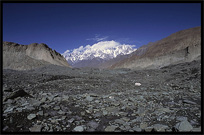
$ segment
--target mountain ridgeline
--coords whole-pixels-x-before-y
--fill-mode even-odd
[[[66,53],[61,54],[50,48],[45,44],[41,43],[41,44],[34,43],[29,45],[21,45],[16,43],[10,42],[3,42],[3,68],[5,69],[26,70],[35,68],[40,67],[51,64],[62,66],[71,67],[68,63],[69,63],[74,67],[80,68],[83,67],[116,69],[119,68],[142,69],[152,69],[164,67],[169,65],[187,62],[190,62],[194,60],[201,60],[201,27],[196,27],[177,32],[172,34],[171,35],[156,42],[151,42],[146,45],[144,45],[137,49],[124,45],[102,50],[96,48],[91,50],[91,46],[87,49],[86,47],[81,50],[76,51],[71,53]],[[111,44],[116,43],[113,41],[105,41]]]
[[[21,45],[16,43],[10,42],[3,42],[3,68],[5,69],[24,70],[35,69],[33,68],[41,67],[43,66],[52,64],[62,66],[70,67],[70,66],[66,60],[61,54],[50,48],[45,44],[41,43],[41,44],[34,43],[29,45]]]
[[[201,56],[201,27],[196,27],[177,32],[165,38],[153,43],[149,43],[148,45],[143,46],[139,48],[129,56],[129,57],[110,66],[111,69],[120,68],[143,69],[145,68],[147,69],[151,69],[164,67],[173,64],[183,63],[186,62],[190,62],[194,60],[200,60]]]

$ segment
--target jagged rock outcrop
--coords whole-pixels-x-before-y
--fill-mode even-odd
[[[130,57],[111,66],[111,68],[130,68],[134,69],[149,68],[159,68],[173,64],[176,64],[186,62],[190,62],[197,59],[200,59],[201,55],[201,27],[194,27],[196,28],[192,28],[180,31],[173,34],[148,46],[142,53],[137,53],[142,50],[140,48],[134,52],[135,54]]]
[[[61,66],[65,66],[70,67],[66,60],[61,54],[50,48],[45,44],[41,43],[41,44],[34,43],[29,45],[21,45],[16,43],[10,42],[3,42],[3,68],[6,69],[25,70],[31,69],[42,66],[52,64]]]

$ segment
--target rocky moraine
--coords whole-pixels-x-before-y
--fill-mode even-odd
[[[8,132],[95,132],[99,131],[106,132],[184,132],[201,132],[201,61],[194,61],[192,62],[173,65],[159,69],[143,70],[117,69],[111,70],[106,69],[76,68],[71,68],[52,65],[48,65],[43,67],[30,70],[21,71],[5,69],[3,71],[3,131]]]

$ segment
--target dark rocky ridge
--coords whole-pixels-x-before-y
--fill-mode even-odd
[[[149,69],[154,68],[158,68],[173,64],[188,62],[192,61],[196,59],[200,59],[201,53],[201,27],[194,27],[196,28],[192,28],[185,30],[180,31],[173,34],[163,39],[156,42],[149,46],[148,47],[142,54],[139,54],[140,48],[134,52],[134,54],[127,58],[111,66],[111,68],[132,68],[136,69],[149,68]]]
[[[24,70],[31,69],[42,66],[52,64],[57,65],[70,67],[66,60],[61,54],[50,48],[45,44],[41,43],[41,44],[34,43],[29,45],[21,45],[16,43],[10,42],[3,42],[3,68],[5,69],[9,69]]]

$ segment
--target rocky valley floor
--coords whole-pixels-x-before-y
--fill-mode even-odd
[[[69,68],[58,66],[48,66],[32,70],[18,71],[6,69],[3,70],[3,123],[3,131],[8,132],[86,132],[158,132],[181,132],[185,131],[196,132],[201,132],[201,61],[194,61],[190,63],[184,63],[153,70],[134,70],[126,69],[106,70],[82,68]],[[142,85],[137,85],[138,82]]]

